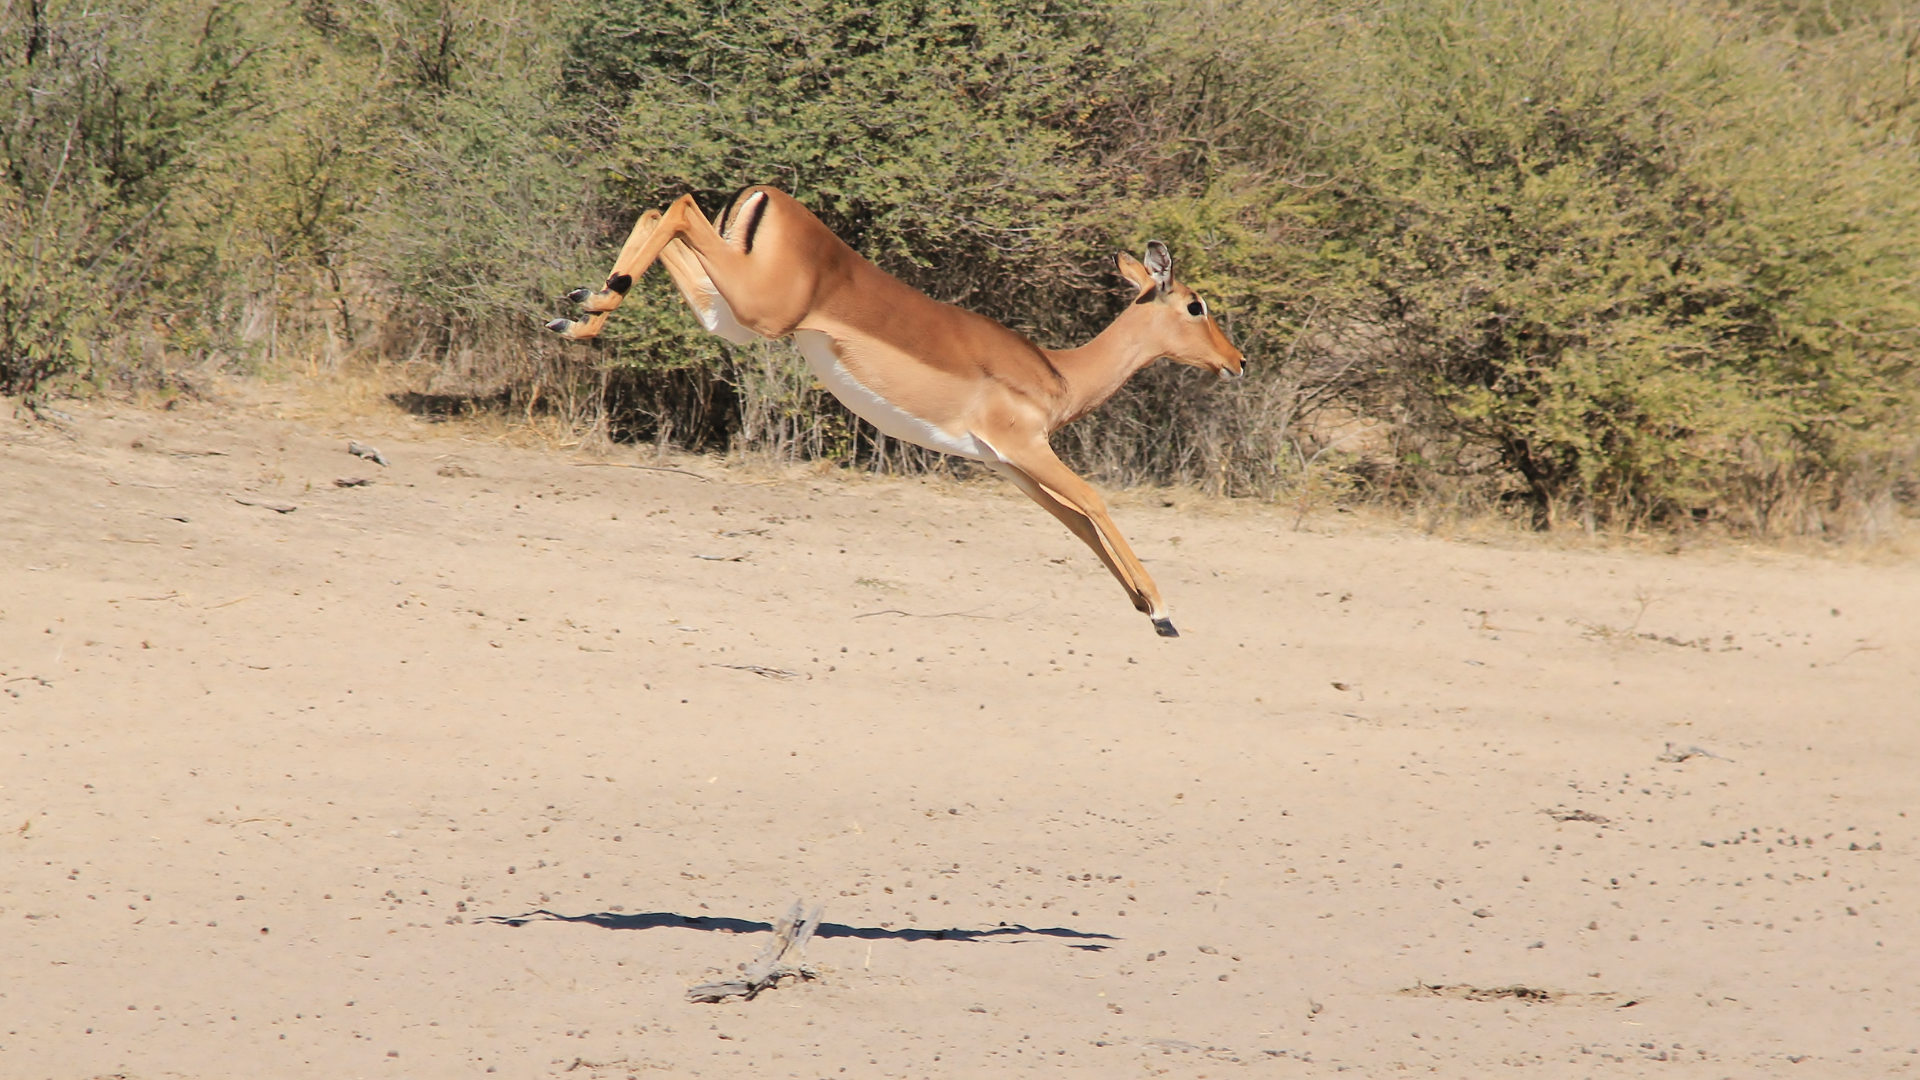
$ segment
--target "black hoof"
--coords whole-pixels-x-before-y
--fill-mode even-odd
[[[1174,638],[1181,636],[1169,618],[1158,618],[1152,620],[1155,631],[1160,636],[1168,638]]]
[[[562,318],[558,318],[546,324],[546,328],[553,332],[565,334],[571,327],[572,323],[570,320]]]
[[[630,290],[634,279],[628,274],[619,274],[608,278],[606,285],[607,289],[623,296]]]
[[[567,293],[564,298],[569,301],[576,304],[580,304],[585,302],[591,294],[591,290],[586,287],[581,287]]]

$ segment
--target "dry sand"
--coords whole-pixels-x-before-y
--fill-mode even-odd
[[[1160,641],[1088,552],[1034,506],[999,486],[757,473],[684,457],[673,472],[602,466],[391,415],[346,426],[254,402],[165,412],[96,404],[65,425],[0,418],[0,1070],[6,1078],[636,1076],[1375,1075],[1907,1077],[1920,1067],[1916,780],[1920,775],[1920,568],[1758,552],[1644,553],[1453,541],[1348,520],[1131,495],[1117,515],[1169,598],[1183,638]],[[769,922],[804,897],[827,907],[809,956],[819,978],[717,1006],[687,1003],[686,987],[733,972],[768,940]],[[344,453],[349,437],[384,450],[387,469]]]

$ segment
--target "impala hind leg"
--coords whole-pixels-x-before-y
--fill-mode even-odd
[[[634,282],[658,258],[665,247],[677,239],[691,239],[693,248],[717,251],[725,246],[725,240],[702,213],[690,195],[682,195],[664,212],[651,210],[642,215],[635,225],[603,286],[599,291],[582,297],[583,289],[568,296],[583,303],[588,318],[583,322],[557,319],[546,325],[569,339],[586,339],[599,335],[609,313],[619,306]],[[686,297],[699,308],[692,295]],[[689,293],[683,283],[683,294]]]
[[[555,318],[546,327],[571,339],[587,339],[596,337],[604,326],[608,316],[623,300],[632,283],[632,276],[621,277],[619,266],[641,248],[652,235],[663,216],[660,210],[648,210],[638,218],[615,263],[615,268],[599,291],[591,293],[584,287],[567,294],[567,299],[582,304],[588,317],[584,322]]]
[[[1160,637],[1180,636],[1167,613],[1156,586],[1108,514],[1098,493],[1057,459],[1050,448],[1044,447],[1011,458],[1004,454],[999,467],[1022,491],[1063,523],[1092,550],[1126,590],[1136,609],[1148,615]]]

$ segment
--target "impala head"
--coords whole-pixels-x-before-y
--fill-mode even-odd
[[[1173,279],[1171,254],[1163,243],[1154,240],[1147,244],[1144,263],[1123,252],[1117,255],[1118,272],[1139,290],[1129,317],[1144,322],[1143,337],[1152,344],[1162,358],[1216,372],[1223,377],[1237,377],[1244,372],[1245,359],[1216,324],[1205,301],[1189,288]]]

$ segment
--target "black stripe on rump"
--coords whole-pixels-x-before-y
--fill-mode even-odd
[[[735,191],[728,199],[716,223],[716,227],[723,237],[730,242],[734,239],[734,230],[735,218],[742,202],[756,185],[747,185]]]
[[[756,190],[750,198],[750,204],[743,210],[747,214],[742,241],[743,252],[748,254],[752,252],[755,235],[764,217],[765,212],[770,201],[765,192]]]

